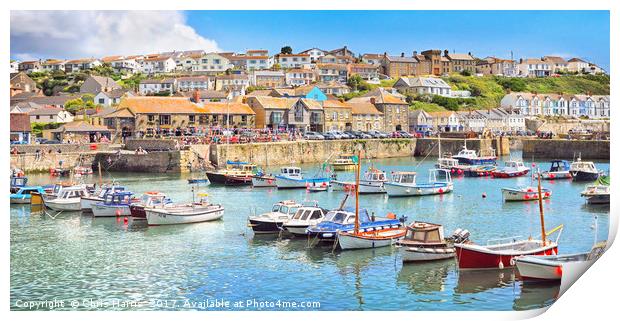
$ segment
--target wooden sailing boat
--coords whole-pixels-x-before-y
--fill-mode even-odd
[[[540,176],[539,174],[538,179],[538,198],[540,215],[541,231],[541,240],[529,238],[524,240],[519,240],[515,237],[506,238],[498,241],[507,240],[509,242],[495,242],[489,241],[486,246],[478,245],[471,243],[459,244],[455,244],[459,269],[496,269],[513,268],[515,264],[515,258],[526,255],[556,255],[558,252],[557,248],[563,225],[558,226],[548,233],[545,230],[543,204],[543,199]],[[557,231],[560,231],[554,243],[546,238]]]
[[[389,246],[394,244],[405,236],[406,228],[400,225],[394,227],[390,226],[379,229],[373,228],[368,228],[363,231],[360,230],[359,213],[359,190],[360,178],[361,148],[358,147],[356,173],[356,185],[355,194],[356,198],[355,209],[355,222],[353,231],[342,231],[338,232],[338,244],[342,250],[357,249],[363,249]]]

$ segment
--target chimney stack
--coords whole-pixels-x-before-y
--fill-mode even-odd
[[[413,57],[416,57],[418,53],[418,52],[414,50],[413,53]]]
[[[401,54],[401,57],[405,57],[405,55],[403,51]]]

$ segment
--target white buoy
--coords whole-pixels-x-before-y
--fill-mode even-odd
[[[499,269],[503,269],[504,267],[503,263],[500,258],[499,266],[498,264]]]

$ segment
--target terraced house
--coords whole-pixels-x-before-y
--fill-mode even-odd
[[[259,96],[261,97],[247,97],[247,103],[256,114],[256,128],[283,129],[297,129],[303,131],[311,130],[312,131],[323,131],[324,124],[323,119],[323,109],[320,102],[312,99],[298,98],[284,98]]]
[[[339,100],[327,100],[322,102],[323,109],[324,115],[324,127],[325,131],[336,130],[344,131],[345,130],[351,130],[353,121],[352,114],[352,110],[351,106]]]
[[[359,100],[361,101],[347,101],[345,104],[351,107],[352,123],[352,129],[356,131],[368,131],[373,130],[380,131],[384,131],[384,124],[383,113],[376,108],[373,104],[368,101]]]
[[[544,94],[532,93],[515,92],[505,95],[501,101],[501,106],[506,109],[514,110],[518,113],[525,116],[556,116],[573,117],[606,118],[610,117],[610,97],[606,95],[593,95],[583,94],[571,95],[559,93],[557,94]]]
[[[457,72],[459,73],[463,71],[467,71],[473,74],[476,72],[476,65],[474,57],[469,53],[465,54],[457,53],[449,53],[447,49],[444,52],[444,56],[449,60],[451,68],[451,72]]]
[[[80,71],[89,70],[93,68],[102,64],[100,60],[93,58],[88,58],[86,59],[69,60],[65,62],[65,70],[67,73],[72,72],[76,72]]]
[[[383,130],[390,132],[404,130],[409,130],[409,107],[407,103],[399,97],[392,93],[382,88],[378,88],[361,97],[357,97],[348,101],[352,103],[372,103],[383,115]]]
[[[281,68],[302,68],[307,67],[311,64],[310,55],[308,54],[279,54],[274,57]]]

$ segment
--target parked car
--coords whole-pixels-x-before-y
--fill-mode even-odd
[[[24,145],[29,143],[26,141],[11,141],[10,144],[13,145]]]
[[[373,136],[367,133],[361,131],[357,133],[359,133],[359,138],[364,139],[369,139],[373,138]]]
[[[402,131],[397,131],[397,132],[400,136],[402,138],[413,138],[413,136],[409,133],[405,131],[401,130]]]
[[[336,139],[343,139],[348,138],[348,135],[344,135],[344,134],[336,130],[330,130],[325,133],[333,135],[335,138]]]
[[[374,130],[369,131],[369,133],[373,135],[376,138],[389,138],[390,136],[389,134],[382,132]]]
[[[338,139],[334,134],[329,132],[326,132],[321,134],[324,138],[326,140],[333,140]]]
[[[351,137],[356,138],[360,138],[360,133],[355,131],[345,131],[343,132]]]
[[[307,140],[324,140],[325,138],[324,136],[318,133],[309,131],[305,133],[303,137]]]
[[[61,142],[57,140],[46,140],[40,143],[41,144],[61,144]]]

